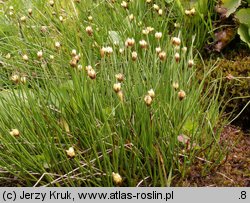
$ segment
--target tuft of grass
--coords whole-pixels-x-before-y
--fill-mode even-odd
[[[220,83],[213,81],[205,88],[205,80],[215,68],[211,67],[200,81],[196,76],[196,62],[199,58],[198,52],[194,51],[195,39],[199,40],[200,35],[188,34],[185,27],[174,28],[174,22],[181,22],[183,16],[176,14],[175,3],[166,5],[158,3],[163,12],[161,16],[152,5],[142,1],[130,1],[127,8],[123,8],[120,1],[75,1],[55,1],[54,6],[48,5],[48,1],[31,1],[32,15],[28,16],[28,10],[21,1],[13,1],[14,12],[10,15],[10,2],[4,3],[4,12],[1,16],[7,23],[0,30],[0,49],[3,65],[1,69],[0,116],[0,125],[1,149],[0,168],[5,172],[2,178],[7,184],[10,177],[18,181],[13,185],[32,186],[170,186],[174,178],[186,178],[190,167],[198,158],[204,161],[204,174],[220,163],[223,157],[223,150],[219,144],[220,134],[219,118],[220,118],[218,95],[220,91]],[[125,41],[129,38],[133,38],[136,44],[127,47]],[[155,32],[162,32],[160,40],[155,38]],[[115,77],[120,72],[124,77],[124,81]],[[180,39],[179,43],[173,43],[173,37]],[[146,46],[139,45],[141,40],[145,40]],[[161,48],[161,55],[156,52],[157,46]],[[18,130],[19,134],[13,134],[12,129]],[[27,16],[25,21],[19,20],[23,16]],[[28,55],[28,60],[24,60],[24,55]],[[113,87],[119,82],[118,89]],[[136,58],[131,52],[137,52]],[[88,25],[91,29],[86,32]]]

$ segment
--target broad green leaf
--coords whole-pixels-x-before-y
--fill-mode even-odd
[[[116,31],[109,31],[109,36],[111,40],[114,45],[118,45],[122,48],[125,48],[122,46],[124,46],[120,36]]]
[[[195,122],[190,119],[188,119],[184,125],[185,126],[183,126],[185,131],[189,132],[187,133],[192,133],[193,130],[197,129],[198,125],[197,122]]]
[[[247,43],[250,48],[250,36],[249,32],[250,28],[249,30],[248,26],[244,25],[245,24],[240,24],[239,28],[238,29],[238,33],[240,36],[241,40]]]
[[[240,9],[237,13],[236,11],[236,15],[235,15],[237,19],[238,19],[240,23],[247,25],[249,28],[250,26],[250,8],[245,8],[247,9]]]
[[[226,8],[227,9],[226,16],[227,17],[228,17],[233,13],[235,12],[237,8],[241,5],[241,0],[222,0],[222,7]]]

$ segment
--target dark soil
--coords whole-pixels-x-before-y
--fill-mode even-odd
[[[183,180],[176,185],[181,186],[195,186],[202,187],[206,186],[215,187],[250,187],[250,134],[246,133],[243,133],[241,129],[235,126],[230,125],[225,127],[222,133],[221,138],[221,144],[227,147],[228,153],[225,159],[219,167],[214,170],[209,174],[204,176],[201,175],[201,170],[198,164],[192,167],[190,175],[183,182]]]

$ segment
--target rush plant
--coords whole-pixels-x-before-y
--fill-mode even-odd
[[[221,128],[218,95],[221,83],[211,82],[205,88],[204,81],[217,67],[212,65],[205,71],[201,80],[196,79],[196,61],[201,59],[194,49],[195,40],[200,36],[194,32],[192,36],[186,33],[187,28],[183,26],[172,28],[173,22],[181,22],[181,18],[174,14],[175,4],[155,4],[144,1],[70,1],[31,1],[28,8],[20,1],[6,2],[0,16],[5,26],[0,28],[1,77],[0,108],[0,154],[1,184],[7,186],[159,186],[169,186],[190,175],[190,169],[193,164],[202,164],[201,174],[205,175],[223,159],[223,149],[220,144],[220,134]]]

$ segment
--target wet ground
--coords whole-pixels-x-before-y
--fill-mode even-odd
[[[192,167],[189,177],[180,183],[178,183],[178,186],[195,186],[202,187],[206,186],[211,187],[250,187],[250,134],[242,131],[239,127],[230,125],[225,127],[222,133],[221,140],[221,144],[227,147],[228,153],[226,157],[220,165],[220,166],[205,176],[202,176],[200,168],[198,164]]]

